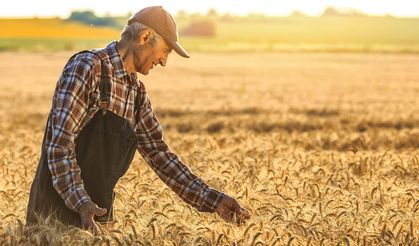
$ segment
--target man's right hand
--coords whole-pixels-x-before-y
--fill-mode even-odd
[[[82,226],[83,228],[88,230],[95,234],[99,234],[99,229],[94,220],[94,216],[102,216],[106,214],[107,210],[106,208],[99,208],[97,205],[90,201],[88,201],[80,207],[79,212],[81,218]]]
[[[251,216],[250,212],[246,209],[242,207],[241,206],[235,199],[226,194],[225,193],[223,198],[216,209],[215,212],[226,221],[231,223],[235,223],[238,225],[243,225]]]

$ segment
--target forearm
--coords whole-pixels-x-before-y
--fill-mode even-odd
[[[150,166],[163,182],[175,192],[181,199],[195,208],[199,211],[204,212],[212,212],[216,209],[224,194],[221,192],[209,187],[203,180],[198,177],[185,165],[181,161],[176,155],[168,150],[164,151],[152,151],[148,153],[144,152],[144,148],[139,147],[139,151]]]
[[[52,175],[52,182],[55,189],[60,196],[64,201],[67,207],[77,212],[81,205],[82,205],[91,199],[85,190],[81,176],[81,172],[77,162],[75,148],[75,139],[83,124],[86,118],[89,102],[90,92],[93,87],[93,58],[86,55],[80,55],[67,63],[57,84],[53,99],[52,108],[49,120],[49,125],[51,132],[51,138],[47,145],[47,152],[48,166]]]
[[[52,175],[52,182],[53,186],[57,192],[64,201],[66,206],[72,210],[78,213],[79,208],[85,203],[91,200],[84,188],[83,182],[81,178],[81,173],[80,169],[77,164],[74,150],[70,148],[59,146],[50,145],[47,152],[48,164],[49,169]]]
[[[183,200],[200,211],[207,212],[212,212],[216,209],[224,194],[209,187],[203,180],[199,178],[173,153],[170,150],[163,138],[163,131],[159,122],[152,109],[151,104],[146,94],[144,87],[142,86],[141,94],[142,100],[140,105],[141,111],[141,116],[137,126],[136,133],[138,141],[138,150],[143,157],[158,176],[168,186]]]

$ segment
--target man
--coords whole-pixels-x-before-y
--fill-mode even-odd
[[[177,40],[177,26],[172,16],[161,7],[156,6],[143,9],[130,18],[121,35],[121,40],[110,44],[105,48],[77,53],[67,63],[57,83],[42,145],[42,154],[31,189],[27,213],[27,224],[33,224],[52,214],[60,221],[87,229],[97,231],[96,221],[103,222],[112,220],[113,216],[112,206],[114,198],[113,190],[119,178],[125,174],[137,149],[161,180],[165,183],[185,201],[199,211],[206,212],[215,212],[228,222],[242,223],[250,217],[249,212],[240,206],[235,199],[221,192],[211,188],[189,170],[169,148],[163,139],[161,127],[153,111],[143,83],[136,78],[136,71],[146,76],[155,65],[165,66],[168,56],[173,48],[182,57],[189,57],[188,53],[181,47]]]

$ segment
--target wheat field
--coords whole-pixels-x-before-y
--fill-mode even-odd
[[[275,52],[294,52],[298,51],[311,52],[335,52],[410,53],[419,54],[419,18],[401,18],[373,16],[324,16],[320,17],[296,16],[277,17],[257,16],[222,16],[177,16],[176,20],[178,24],[182,44],[188,51],[203,52],[239,52],[252,51]],[[27,51],[36,52],[89,49],[96,46],[102,46],[112,39],[118,39],[121,31],[127,20],[127,15],[113,18],[120,28],[112,26],[105,27],[57,18],[0,18],[0,51]],[[203,21],[213,27],[213,36],[187,35],[185,32],[191,24],[198,24],[199,29],[204,30],[208,28],[201,24]]]
[[[31,228],[24,228],[25,214],[29,190],[40,154],[41,141],[54,87],[61,70],[71,53],[16,53],[0,53],[0,244],[55,245],[252,245],[335,245],[347,240],[352,245],[419,245],[419,56],[405,54],[291,53],[193,53],[189,61],[172,54],[166,67],[153,69],[150,76],[141,78],[145,83],[155,110],[165,131],[165,138],[171,147],[191,169],[210,185],[233,196],[252,213],[252,218],[242,227],[225,223],[215,214],[199,213],[184,203],[158,179],[151,169],[137,154],[127,174],[121,179],[116,188],[115,214],[117,222],[101,226],[102,235],[93,235],[77,228],[67,227],[51,220]]]

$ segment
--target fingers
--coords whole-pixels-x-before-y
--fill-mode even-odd
[[[102,216],[106,214],[107,210],[106,208],[101,208],[97,206],[97,205],[92,202],[88,204],[88,209],[87,209],[89,213],[89,215],[91,215]]]
[[[93,203],[89,203],[86,209],[86,213],[87,215],[92,217],[92,219],[94,215],[99,216],[99,217],[105,215],[107,213],[107,209],[105,208],[101,208],[99,207],[95,204]]]
[[[251,215],[250,213],[247,209],[240,207],[238,214],[245,219],[250,219]]]
[[[246,209],[240,206],[240,204],[233,198],[227,195],[225,195],[216,209],[217,214],[221,217],[226,221],[230,223],[234,223],[238,225],[242,225],[245,224],[246,220],[250,219],[251,215],[249,211]]]
[[[243,212],[235,212],[226,210],[222,213],[221,217],[226,221],[230,223],[234,223],[238,225],[242,225],[250,218],[250,214],[247,211],[242,213]]]
[[[238,210],[237,215],[235,223],[239,225],[241,225],[245,224],[246,220],[250,219],[251,216],[249,211],[247,209],[240,207],[239,212]]]
[[[98,235],[100,232],[99,228],[95,222],[93,218],[93,214],[92,216],[84,217],[80,218],[82,219],[82,225],[83,229],[85,229],[89,231],[95,235]]]
[[[100,233],[100,232],[99,228],[95,222],[93,222],[93,224],[89,229],[90,233],[91,232],[95,235],[101,234]]]
[[[94,220],[94,216],[102,216],[106,214],[107,210],[106,208],[100,208],[95,204],[92,202],[88,202],[82,206],[79,211],[80,216],[83,228],[90,231],[94,234],[98,234],[100,231],[97,225]]]
[[[94,222],[93,218],[89,218],[84,217],[80,218],[82,219],[82,223],[83,229],[91,230],[94,226],[95,222]]]
[[[91,220],[87,220],[83,225],[83,228],[89,231],[95,235],[97,235],[101,232],[100,231],[97,225],[92,218]]]
[[[100,208],[96,206],[95,207],[93,210],[93,214],[97,216],[102,216],[106,214],[107,210],[106,208]]]
[[[251,217],[250,212],[246,209],[240,206],[240,205],[236,200],[234,203],[234,212],[236,216],[236,220],[234,221],[238,224],[241,224],[245,222],[245,220],[249,219]]]

